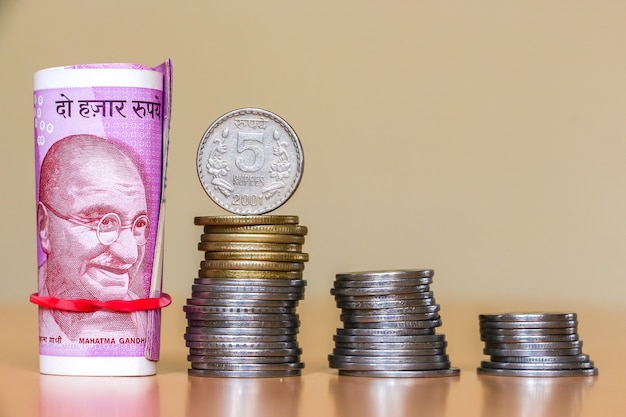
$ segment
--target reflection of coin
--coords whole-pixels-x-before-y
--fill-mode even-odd
[[[268,111],[254,108],[245,108],[232,111],[218,118],[205,132],[200,142],[197,154],[197,170],[201,184],[211,199],[218,205],[231,213],[252,215],[270,212],[285,203],[295,191],[299,184],[303,172],[304,156],[300,142],[294,130],[280,117]]]

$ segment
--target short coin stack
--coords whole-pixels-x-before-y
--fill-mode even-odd
[[[308,261],[308,254],[301,252],[307,228],[298,224],[298,216],[257,215],[253,216],[218,216],[196,217],[194,223],[205,227],[198,248],[206,254],[192,288],[192,293],[184,308],[188,324],[185,335],[186,345],[189,349],[190,375],[216,377],[279,377],[299,375],[304,365],[300,360],[301,351],[297,339],[300,321],[296,310],[299,300],[303,300],[306,281],[302,279],[304,263]]]
[[[442,325],[438,306],[435,302],[430,286],[434,270],[401,270],[360,272],[337,274],[331,293],[335,296],[336,304],[341,310],[340,318],[344,325],[334,337],[335,347],[332,354],[328,356],[330,367],[338,369],[339,375],[374,377],[427,377],[459,375],[460,370],[451,366],[446,350],[447,343],[444,334],[435,334],[435,328]]]
[[[582,353],[582,341],[578,338],[577,328],[578,322],[576,313],[508,313],[506,314],[479,314],[480,332],[481,340],[485,342],[484,354],[491,356],[489,361],[482,361],[478,373],[485,374],[511,376],[550,377],[565,376],[596,376],[598,372],[588,355]]]

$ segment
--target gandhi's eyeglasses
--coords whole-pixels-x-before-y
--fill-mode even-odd
[[[60,213],[46,204],[40,203],[56,216],[73,224],[84,226],[96,231],[96,235],[100,243],[107,246],[112,244],[118,239],[122,229],[130,229],[138,245],[142,246],[146,244],[149,230],[149,218],[145,215],[141,215],[135,218],[131,224],[127,225],[123,225],[121,220],[118,214],[112,212],[104,215],[96,222],[88,221],[69,215],[64,215]]]

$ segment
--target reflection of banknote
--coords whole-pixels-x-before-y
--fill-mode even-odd
[[[162,220],[170,103],[171,65],[167,62],[156,68],[123,64],[89,65],[48,69],[35,73],[34,109],[39,280],[38,291],[31,299],[39,305],[40,369],[42,373],[96,375],[142,375],[155,373],[154,359],[158,359],[160,317],[158,308],[167,304],[167,296],[161,296]]]

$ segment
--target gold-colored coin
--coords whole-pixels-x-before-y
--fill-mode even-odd
[[[243,260],[206,260],[201,262],[200,269],[216,269],[239,270],[250,270],[273,271],[302,271],[304,268],[304,264],[299,262],[279,262],[265,261]]]
[[[203,251],[244,251],[248,252],[253,251],[288,252],[302,252],[302,245],[298,244],[278,243],[256,242],[198,242],[198,250]]]
[[[279,243],[284,243],[303,244],[305,240],[305,236],[282,234],[270,234],[234,233],[206,233],[201,235],[201,242],[256,242]]]
[[[289,234],[305,236],[308,232],[307,226],[289,224],[283,225],[271,224],[273,225],[258,225],[236,226],[216,226],[210,225],[204,226],[204,233],[240,233],[263,234]]]
[[[203,269],[198,271],[198,276],[201,278],[230,278],[235,279],[239,278],[244,279],[303,279],[303,271],[274,271],[252,270],[235,270],[213,269]]]
[[[249,225],[259,225],[282,224],[299,224],[299,217],[294,215],[251,215],[247,216],[241,215],[234,215],[232,216],[200,216],[194,218],[194,225],[212,225],[234,226]]]
[[[288,252],[253,251],[230,251],[228,252],[225,251],[221,252],[205,252],[205,260],[243,260],[262,261],[285,262],[308,262],[309,258],[308,253]]]

